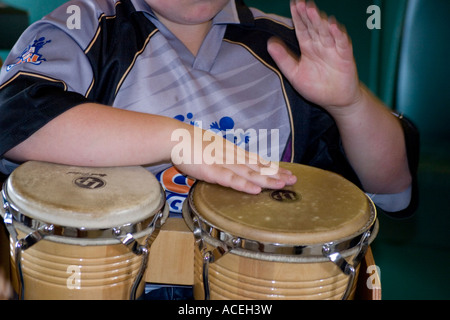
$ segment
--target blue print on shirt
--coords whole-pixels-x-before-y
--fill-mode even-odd
[[[250,142],[250,133],[242,131],[237,133],[231,130],[236,129],[234,120],[230,117],[222,117],[218,122],[216,121],[210,124],[209,129],[210,130],[215,133],[220,134],[226,139],[234,143],[238,146],[242,147],[247,146]],[[190,124],[196,126],[200,126],[200,121],[193,121],[194,115],[191,113],[187,113],[186,116],[182,115],[178,115],[173,118]]]
[[[30,63],[35,65],[39,65],[46,60],[39,52],[46,44],[51,42],[51,40],[46,41],[46,37],[42,37],[37,40],[34,40],[34,42],[26,47],[21,54],[21,56],[17,58],[16,62],[7,66],[5,71],[10,71],[14,67],[21,64],[26,63]]]

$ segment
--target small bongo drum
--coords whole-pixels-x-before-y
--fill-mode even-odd
[[[375,207],[369,198],[357,187],[339,175],[316,168],[295,164],[281,163],[280,165],[292,171],[298,178],[297,183],[282,190],[265,190],[258,195],[251,195],[199,181],[194,185],[184,206],[183,215],[188,226],[193,232],[196,242],[194,292],[195,299],[285,299],[353,299],[360,263],[369,245],[374,239],[378,230]]]
[[[24,164],[15,170],[4,184],[2,192],[3,204],[2,215],[10,237],[11,269],[13,284],[20,299],[133,299],[143,294],[144,284],[141,280],[147,265],[149,251],[151,244],[168,214],[165,204],[164,192],[154,176],[142,167],[93,168],[68,166],[32,161]]]

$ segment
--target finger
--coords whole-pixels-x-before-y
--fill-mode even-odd
[[[297,15],[298,17],[296,28],[300,25],[301,30],[303,30],[303,39],[298,40],[307,40],[305,31],[302,26],[303,25],[306,29],[309,39],[313,41],[317,41],[319,36],[317,31],[312,20],[308,13],[312,4],[312,10],[314,10],[314,4],[308,3],[302,0],[296,1],[295,8],[293,15]],[[297,34],[298,38],[302,34]]]
[[[292,185],[296,183],[297,177],[290,171],[280,167],[278,162],[273,162],[268,166],[259,166],[259,171],[258,168],[250,167],[249,168],[233,166],[230,170],[243,177],[252,183],[257,185],[263,188],[270,189],[279,189],[284,187],[287,185]]]
[[[205,177],[204,181],[220,185],[251,194],[259,194],[263,188],[277,189],[281,188],[286,184],[280,180],[262,176],[257,172],[243,165],[231,165],[233,166],[216,168],[215,173],[216,175],[209,178]]]
[[[286,185],[291,185],[296,184],[297,178],[291,171],[284,168],[280,167],[279,162],[271,161],[270,163],[266,164],[253,165],[249,165],[249,168],[253,170],[257,173],[263,176],[266,176],[270,178],[279,180],[283,181]]]
[[[297,178],[290,170],[283,168],[280,167],[279,170],[280,178],[286,181],[287,184],[290,185],[294,184],[297,182]]]
[[[217,171],[218,176],[210,180],[211,181],[205,180],[206,182],[214,183],[240,191],[245,192],[251,194],[259,194],[262,190],[263,187],[258,184],[253,182],[249,177],[251,177],[252,173],[256,174],[253,170],[247,171],[246,175],[242,170],[237,170],[237,166],[233,166],[234,170],[230,170],[230,168],[221,167]]]
[[[305,23],[304,22],[299,12],[300,12],[297,6],[302,6],[305,4],[298,4],[299,1],[293,0],[291,2],[291,15],[298,41],[301,43],[305,43],[307,41],[311,40],[311,36],[309,33],[307,24]]]
[[[330,27],[330,32],[335,39],[336,47],[336,51],[341,58],[345,61],[352,64],[354,63],[354,58],[353,47],[351,39],[348,34],[345,27],[334,20]]]
[[[351,48],[352,44],[347,32],[344,26],[338,23],[334,17],[333,16],[329,18],[329,29],[330,33],[333,37],[336,44],[336,48],[341,52],[346,51]]]
[[[320,22],[318,22],[319,26],[318,25],[319,35],[320,41],[323,46],[327,48],[334,48],[336,45],[335,39],[331,32],[331,28],[328,16],[325,13],[321,12],[317,12],[320,16]]]
[[[308,21],[311,29],[314,33],[316,35],[315,39],[320,41],[327,40],[333,39],[332,38],[327,25],[327,17],[324,13],[319,10],[313,1],[309,1],[306,5],[305,14],[304,12],[305,17],[304,19]],[[333,43],[334,45],[334,40]]]
[[[292,174],[293,173],[289,171],[286,173],[280,171],[278,175],[278,179],[284,181],[285,185],[293,185],[297,182],[297,178],[296,176]]]
[[[247,188],[242,190],[248,193],[260,193],[264,189],[280,189],[286,186],[287,183],[278,174],[269,176],[270,175],[264,175],[259,172],[255,171],[251,169],[249,170],[245,168],[239,168],[235,166],[231,169],[237,176],[243,178],[246,182],[245,184]],[[259,187],[259,190],[253,187],[255,186]],[[252,189],[247,189],[249,185]]]
[[[304,21],[306,21],[310,29],[310,33],[314,35],[313,39],[320,42],[324,47],[331,48],[335,48],[342,57],[351,59],[353,58],[353,54],[351,41],[345,28],[343,25],[339,24],[333,16],[329,17],[324,13],[319,10],[313,1],[308,1],[302,9],[301,15],[302,15]]]
[[[303,14],[305,20],[307,20],[309,25],[311,29],[312,34],[316,34],[315,35],[314,39],[320,41],[321,44],[326,47],[334,47],[335,43],[334,38],[330,31],[329,24],[328,16],[323,12],[319,10],[319,9],[313,1],[307,1],[309,2],[305,5],[306,7]]]

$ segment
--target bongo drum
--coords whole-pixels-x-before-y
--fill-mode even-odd
[[[281,163],[280,165],[292,171],[298,178],[297,183],[282,190],[265,190],[258,195],[251,195],[200,181],[194,185],[184,206],[183,216],[188,226],[193,232],[196,242],[194,292],[195,299],[326,299],[353,299],[360,264],[370,243],[375,239],[378,229],[375,206],[360,189],[339,175],[316,168],[295,164]]]
[[[168,214],[164,192],[154,176],[142,167],[128,167],[94,168],[68,166],[32,161],[24,164],[15,170],[4,184],[2,192],[3,204],[2,216],[10,236],[10,252],[13,283],[20,299],[133,299],[142,295],[145,284],[141,281],[146,267],[151,244]]]

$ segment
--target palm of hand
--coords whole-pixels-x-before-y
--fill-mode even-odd
[[[291,6],[292,17],[301,50],[301,58],[295,57],[279,39],[270,39],[268,47],[269,51],[283,73],[299,93],[310,101],[324,107],[340,107],[352,105],[359,99],[359,82],[351,43],[346,33],[336,22],[333,18],[329,19],[318,11],[314,4],[307,4],[303,1],[292,1]]]

